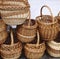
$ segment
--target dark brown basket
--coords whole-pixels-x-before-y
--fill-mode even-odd
[[[54,17],[58,20],[59,28],[59,32],[60,30],[60,12],[59,10],[58,16]]]
[[[39,44],[40,39],[39,38],[39,32],[37,30],[37,37],[38,35],[37,44],[26,44],[25,47],[25,54],[28,59],[40,59],[43,55],[45,51],[46,47],[45,49],[45,43],[44,42]]]
[[[1,50],[0,48],[2,58],[5,59],[16,59],[20,57],[22,49],[22,46],[20,42],[14,43],[13,34],[11,30],[11,45],[3,44],[1,46]]]
[[[27,42],[31,42],[33,39],[34,41],[34,39],[36,35],[37,26],[37,22],[35,20],[27,19],[25,23],[23,25],[16,27],[18,28],[17,31],[17,38],[21,41],[26,43]]]
[[[39,16],[36,18],[39,26],[39,31],[41,35],[44,40],[49,40],[47,41],[52,40],[54,40],[56,37],[58,33],[59,29],[58,23],[57,19],[54,18],[50,8],[48,6],[44,5],[45,6],[42,6],[41,10],[40,14],[41,12],[41,16]],[[42,10],[44,7],[48,8],[51,14],[51,16],[49,15],[42,15]]]

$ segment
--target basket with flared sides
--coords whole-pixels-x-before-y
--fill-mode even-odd
[[[45,51],[46,47],[45,49],[45,43],[43,42],[39,44],[40,39],[39,38],[39,32],[37,30],[37,37],[38,35],[37,44],[31,44],[27,43],[24,48],[25,48],[25,56],[29,59],[40,59],[43,55]]]
[[[1,57],[4,59],[16,59],[20,57],[22,49],[22,46],[20,42],[14,43],[13,34],[11,30],[11,45],[9,44],[2,44],[1,47],[0,52],[1,50]]]
[[[27,42],[31,42],[33,39],[34,41],[34,39],[36,35],[37,26],[37,22],[35,20],[31,20],[29,16],[29,20],[28,18],[25,23],[23,25],[19,25],[17,28],[17,38],[22,42],[26,43]]]
[[[44,40],[49,41],[50,40],[54,40],[56,38],[58,31],[59,33],[59,28],[57,19],[54,18],[50,8],[48,6],[44,5],[45,6],[42,6],[41,10],[40,14],[41,12],[41,16],[39,16],[36,18],[39,26],[39,31],[43,39]],[[42,15],[42,10],[44,7],[48,8],[49,12],[50,10],[51,16],[49,15]]]

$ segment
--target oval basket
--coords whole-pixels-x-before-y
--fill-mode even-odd
[[[1,55],[3,59],[16,59],[20,57],[22,49],[22,46],[20,42],[14,43],[13,34],[11,30],[11,45],[9,44],[2,44],[1,47],[0,52],[1,50]]]
[[[4,43],[5,42],[7,37],[8,37],[8,35],[7,31],[3,31],[1,32],[0,33],[0,45]]]
[[[39,44],[40,39],[39,38],[39,32],[37,30],[37,37],[38,35],[37,44],[26,44],[24,48],[25,48],[25,56],[29,59],[40,59],[43,55],[45,51],[46,47],[45,49],[45,43],[43,42]]]
[[[40,14],[41,12],[41,16],[39,16],[36,18],[39,26],[39,31],[43,39],[44,40],[49,41],[50,40],[54,40],[56,37],[59,30],[58,22],[57,19],[54,19],[53,15],[50,8],[48,6],[44,5],[45,6],[42,6],[41,10]],[[42,10],[44,7],[48,8],[49,12],[50,10],[51,16],[49,15],[42,15]]]
[[[50,56],[56,57],[60,57],[60,42],[52,41],[48,41],[50,42],[47,42],[48,47],[47,45],[47,51]]]
[[[60,30],[60,12],[59,10],[58,16],[54,17],[58,20],[59,28],[59,32]]]
[[[25,23],[24,24],[20,26],[20,24],[17,28],[17,38],[22,42],[26,43],[27,42],[31,42],[33,39],[34,41],[34,39],[36,35],[37,26],[37,22],[35,20],[27,19]]]

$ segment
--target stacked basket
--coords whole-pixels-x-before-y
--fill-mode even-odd
[[[2,18],[6,24],[11,25],[18,25],[24,23],[24,22],[28,16],[29,14],[29,9],[30,7],[27,0],[18,0],[20,1],[16,0],[3,0],[1,5],[0,6],[0,10]]]

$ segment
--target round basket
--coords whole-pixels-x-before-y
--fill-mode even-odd
[[[58,20],[59,28],[59,32],[60,30],[60,12],[59,10],[58,16],[54,17]]]
[[[3,31],[1,32],[0,33],[0,45],[4,43],[5,42],[7,37],[8,37],[8,35],[7,31]]]
[[[7,27],[3,20],[0,19],[0,32],[1,32],[7,29]]]
[[[22,49],[22,46],[20,42],[14,43],[13,34],[11,30],[11,45],[9,44],[2,44],[1,47],[0,52],[1,50],[1,57],[4,59],[18,59],[20,57]]]
[[[48,46],[47,47],[47,51],[50,56],[56,57],[60,57],[60,42],[53,41],[49,41],[47,44]]]
[[[37,30],[37,37],[38,35],[37,44],[26,44],[24,48],[25,48],[25,56],[29,59],[40,59],[43,55],[45,51],[46,47],[45,49],[45,43],[43,42],[39,44],[40,39],[39,38],[39,32]]]
[[[41,16],[39,16],[36,18],[39,26],[39,31],[43,39],[44,40],[49,41],[50,40],[54,40],[56,37],[59,30],[58,22],[57,19],[54,19],[53,15],[50,8],[48,6],[44,5],[45,6],[42,6],[41,10],[40,14],[41,12]],[[48,8],[49,12],[50,10],[51,16],[49,15],[42,15],[42,10],[44,7]]]
[[[20,41],[24,43],[29,42],[31,42],[33,39],[34,41],[34,39],[36,35],[37,26],[37,22],[34,20],[29,19],[28,21],[28,18],[24,24],[20,26],[20,24],[17,28],[17,37]]]

